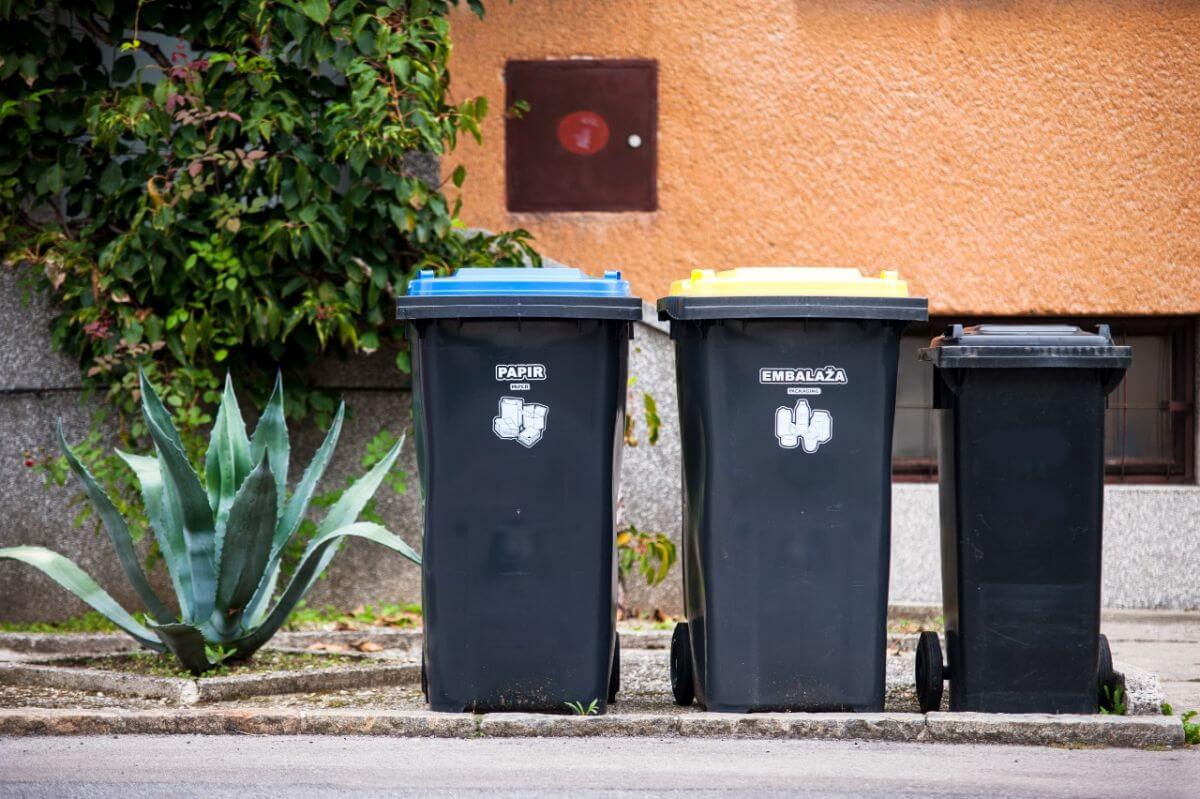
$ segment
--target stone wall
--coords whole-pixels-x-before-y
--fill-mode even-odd
[[[73,527],[75,488],[47,489],[38,474],[21,466],[23,449],[53,451],[52,422],[61,416],[71,441],[85,434],[92,405],[83,400],[74,365],[52,353],[46,327],[47,309],[35,298],[31,306],[22,305],[13,274],[0,271],[0,443],[0,545],[43,544],[72,558],[129,608],[137,606],[104,533]],[[1111,486],[1106,491],[1104,596],[1108,607],[1200,608],[1200,486]],[[622,476],[623,521],[678,537],[681,523],[678,431],[672,347],[664,328],[655,321],[637,325],[630,356],[630,407],[639,444],[625,449]],[[350,412],[337,455],[327,476],[327,485],[340,486],[360,471],[359,461],[367,442],[381,427],[397,431],[410,426],[411,404],[407,381],[391,366],[391,356],[383,352],[373,357],[321,363],[313,372],[315,382],[342,390]],[[937,485],[897,483],[893,488],[892,602],[939,602]],[[351,540],[310,596],[310,605],[349,608],[364,602],[419,600],[419,569],[369,544]],[[0,621],[52,620],[81,613],[86,608],[33,569],[13,562],[0,562]],[[413,449],[409,445],[401,458],[412,477],[407,495],[380,491],[380,507],[390,527],[419,549],[421,517]],[[678,612],[680,603],[679,570],[654,590],[632,581],[630,601],[633,606]],[[647,444],[642,392],[653,395],[664,423],[658,446]],[[322,432],[308,427],[294,434],[293,464],[298,470],[319,443]]]

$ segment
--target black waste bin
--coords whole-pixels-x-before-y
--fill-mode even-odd
[[[618,272],[592,279],[573,269],[464,269],[445,279],[423,271],[398,302],[398,318],[408,324],[413,370],[413,418],[425,514],[422,567],[424,624],[423,683],[430,706],[436,711],[567,711],[565,702],[596,703],[601,713],[616,691],[614,509],[622,440],[628,343],[642,307]]]
[[[1110,653],[1100,632],[1101,562],[1105,398],[1120,382],[1131,361],[1130,347],[1114,346],[1107,325],[1090,333],[1072,325],[982,325],[975,327],[952,326],[919,355],[934,364],[934,404],[938,411],[942,580],[947,658],[944,664],[935,632],[922,633],[916,665],[919,702],[925,711],[940,707],[944,677],[949,679],[951,710],[998,712],[1095,713],[1102,688],[1114,686]]]
[[[891,446],[899,339],[907,322],[926,319],[927,301],[907,296],[907,286],[892,273],[865,279],[856,269],[756,268],[722,272],[698,271],[672,286],[672,295],[659,301],[660,318],[669,319],[675,345],[683,459],[683,574],[686,623],[677,626],[670,658],[675,701],[686,706],[695,699],[714,712],[881,710],[883,706],[889,552]]]

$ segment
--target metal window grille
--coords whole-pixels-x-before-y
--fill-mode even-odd
[[[978,322],[1060,322],[1089,328],[1102,321],[1110,325],[1116,342],[1134,347],[1134,362],[1121,385],[1109,396],[1105,432],[1107,482],[1191,483],[1195,481],[1196,435],[1196,319],[1188,317],[1149,317],[1120,319],[1066,319],[988,318]],[[937,444],[929,366],[917,361],[917,351],[943,330],[950,320],[933,320],[927,325],[911,326],[902,338],[893,453],[893,477],[899,481],[931,481],[937,478]]]

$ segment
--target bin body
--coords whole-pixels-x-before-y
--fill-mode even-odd
[[[1112,346],[1107,334],[1087,334],[1074,327],[984,325],[977,328],[954,328],[926,351],[935,363],[935,404],[938,408],[941,541],[944,612],[952,710],[991,712],[1092,713],[1098,711],[1105,396],[1117,385],[1129,361],[1128,348]]]
[[[683,457],[683,580],[696,698],[713,712],[883,710],[890,529],[890,468],[898,344],[905,323],[925,317],[925,301],[903,297],[668,297],[659,308],[670,320],[675,345]]]
[[[443,292],[400,300],[400,316],[408,321],[412,356],[414,426],[425,512],[423,560],[424,661],[430,707],[440,711],[565,711],[565,701],[606,704],[614,648],[615,580],[614,510],[622,441],[628,340],[641,307],[618,277],[606,279],[623,284],[625,296],[609,298],[507,294],[462,296],[471,286],[446,285]],[[435,282],[511,281],[513,293],[534,291],[524,284],[564,270],[496,270],[465,270]],[[599,279],[577,278],[584,286],[566,286],[577,293]]]

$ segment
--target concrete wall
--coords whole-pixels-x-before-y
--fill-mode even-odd
[[[51,431],[54,418],[63,417],[71,441],[86,432],[90,407],[82,402],[73,365],[50,352],[45,308],[36,302],[28,309],[19,302],[12,273],[0,273],[0,464],[0,546],[38,543],[70,556],[129,608],[138,607],[104,534],[72,527],[74,488],[46,489],[39,476],[21,465],[23,449],[53,451]],[[1104,591],[1107,606],[1200,608],[1200,486],[1111,486],[1106,490]],[[678,428],[672,345],[661,325],[639,324],[631,350],[630,371],[637,379],[629,394],[639,445],[624,449],[622,519],[644,529],[665,531],[677,539],[681,524]],[[359,472],[358,462],[366,443],[381,426],[399,430],[408,427],[412,407],[405,381],[391,366],[389,354],[320,365],[313,377],[325,385],[341,388],[351,412],[329,479],[337,486]],[[939,602],[937,485],[897,484],[894,488],[891,600],[899,602]],[[310,605],[350,608],[364,602],[419,600],[419,571],[412,565],[369,544],[351,541],[310,596]],[[78,614],[87,608],[35,571],[14,562],[0,562],[0,621],[50,620]],[[421,517],[412,446],[401,457],[411,476],[412,491],[400,496],[381,490],[381,507],[390,527],[419,548]],[[633,606],[677,612],[680,604],[679,570],[654,590],[633,582],[630,599]],[[647,444],[642,392],[653,395],[664,423],[658,447]],[[298,470],[319,443],[321,432],[310,428],[295,434],[293,463]]]
[[[640,295],[653,299],[691,269],[764,264],[816,264],[898,269],[937,314],[1200,314],[1200,159],[1195,156],[1200,122],[1200,4],[1185,2],[926,2],[922,0],[765,0],[749,3],[699,0],[540,0],[492,4],[483,22],[461,9],[453,18],[455,96],[487,95],[500,108],[505,60],[556,58],[646,58],[659,60],[659,211],[651,213],[508,214],[504,205],[504,115],[494,112],[484,124],[484,144],[463,143],[456,155],[469,171],[463,218],[491,229],[528,228],[544,251],[586,270],[623,269]]]

